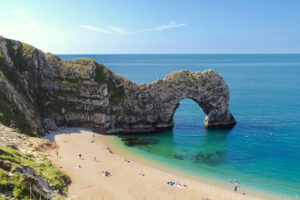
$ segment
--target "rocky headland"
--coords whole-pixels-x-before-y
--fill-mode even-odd
[[[18,129],[25,133],[32,135],[40,135],[61,125],[87,127],[92,128],[104,134],[138,132],[152,132],[173,127],[173,116],[181,100],[186,98],[193,99],[206,114],[205,123],[206,128],[217,127],[232,127],[236,122],[229,109],[229,98],[230,92],[228,87],[220,74],[212,70],[201,72],[178,71],[170,74],[164,78],[148,84],[137,84],[123,77],[116,74],[103,65],[91,59],[83,58],[71,60],[64,60],[50,53],[45,53],[34,47],[21,42],[0,37],[0,122]]]

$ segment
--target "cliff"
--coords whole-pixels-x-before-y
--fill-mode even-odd
[[[173,116],[181,100],[187,98],[194,99],[206,115],[205,126],[209,128],[214,127],[232,126],[236,123],[229,109],[229,89],[219,73],[211,70],[200,72],[179,71],[167,75],[164,79],[148,84],[136,84],[129,80],[112,72],[103,65],[91,59],[84,59],[64,60],[52,54],[43,52],[31,46],[21,42],[7,39],[0,37],[0,121],[5,124],[13,126],[33,135],[42,134],[49,130],[62,125],[91,127],[103,133],[146,132],[150,132],[173,127]]]

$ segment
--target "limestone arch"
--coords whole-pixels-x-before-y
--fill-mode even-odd
[[[187,70],[184,71],[176,72],[167,76],[163,80],[150,84],[158,90],[156,101],[158,113],[158,121],[161,123],[169,124],[170,128],[174,126],[174,121],[173,119],[176,111],[179,106],[181,101],[185,99],[191,99],[197,104],[206,116],[204,122],[206,128],[214,128],[221,127],[230,128],[234,126],[236,122],[229,109],[229,89],[225,82],[219,73],[209,70],[202,72],[190,72]]]

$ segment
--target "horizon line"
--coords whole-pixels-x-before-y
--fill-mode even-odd
[[[274,55],[291,54],[300,54],[300,52],[296,52],[292,53],[54,53],[52,54],[59,55]],[[51,53],[50,51],[49,53]]]

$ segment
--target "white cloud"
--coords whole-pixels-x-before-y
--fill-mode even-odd
[[[110,26],[109,28],[115,32],[116,33],[124,34],[128,34],[130,32],[125,31],[123,28],[115,26]]]
[[[146,32],[157,31],[167,29],[176,28],[188,25],[184,23],[177,23],[173,21],[172,21],[168,23],[170,24],[158,26],[153,28],[137,30],[138,31],[129,32],[125,30],[121,27],[117,26],[110,26],[106,29],[101,28],[93,26],[87,25],[78,25],[79,28],[87,29],[87,30],[104,33],[109,34],[128,34],[133,33]]]
[[[89,30],[103,33],[110,34],[113,32],[107,30],[92,26],[86,25],[78,25],[78,27]]]
[[[170,24],[158,26],[153,28],[146,29],[142,29],[137,32],[146,32],[157,31],[167,29],[182,27],[188,25],[184,23],[179,23],[179,24],[173,21],[169,22],[169,23]]]
[[[15,10],[11,12],[11,14],[25,19],[29,19],[31,17],[22,10]]]
[[[125,31],[123,28],[115,26],[110,26],[109,29],[105,29],[93,26],[87,25],[78,25],[78,27],[89,30],[93,31],[98,32],[109,34],[115,33],[120,34],[127,34],[130,32]]]

